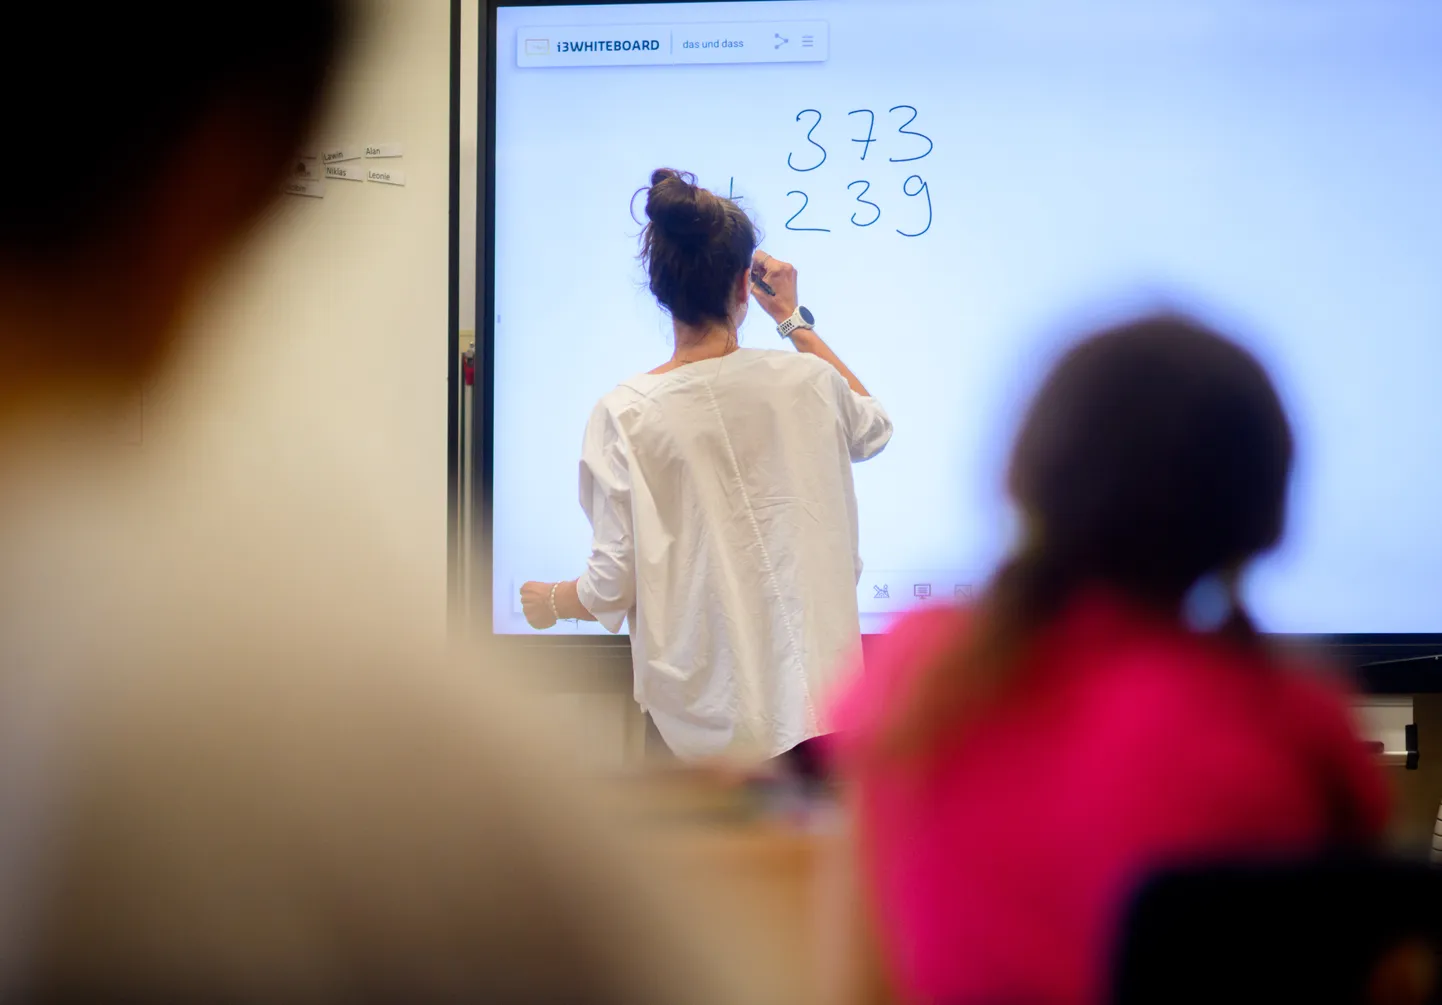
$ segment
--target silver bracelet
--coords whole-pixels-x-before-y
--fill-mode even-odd
[[[552,611],[554,620],[557,622],[561,621],[556,602],[556,592],[561,584],[559,582],[552,584],[549,597],[550,607]]]

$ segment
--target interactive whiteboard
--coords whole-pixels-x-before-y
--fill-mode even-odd
[[[894,416],[896,436],[883,456],[856,468],[865,574],[858,590],[865,630],[878,631],[899,609],[972,591],[1011,542],[1000,478],[1011,433],[1030,392],[1067,337],[1150,306],[1183,307],[1243,337],[1273,370],[1295,421],[1301,448],[1287,544],[1251,577],[1250,600],[1267,630],[1304,633],[1442,633],[1442,140],[1442,5],[1422,0],[1092,0],[816,0],[812,1],[499,7],[494,39],[492,608],[496,632],[526,632],[515,594],[521,581],[572,578],[582,571],[591,539],[576,496],[580,438],[593,404],[620,380],[668,359],[670,326],[644,288],[630,198],[658,165],[693,171],[712,190],[740,198],[762,227],[765,249],[794,263],[820,331]],[[746,346],[780,347],[769,320],[755,309],[741,334]]]

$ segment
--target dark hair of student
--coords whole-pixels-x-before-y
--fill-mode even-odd
[[[1068,351],[1045,381],[1024,419],[1009,462],[1008,489],[1026,524],[1019,549],[997,569],[975,608],[973,626],[957,644],[926,667],[909,701],[887,732],[887,748],[912,752],[927,749],[975,705],[1015,684],[1031,643],[1081,590],[1098,585],[1166,617],[1179,618],[1187,593],[1205,577],[1234,570],[1281,538],[1293,452],[1293,436],[1277,392],[1260,363],[1242,347],[1187,317],[1156,314],[1095,334]],[[1244,645],[1258,645],[1258,635],[1240,601],[1236,599],[1221,633]]]
[[[644,209],[649,222],[643,231],[641,258],[648,272],[650,291],[675,320],[693,326],[727,320],[739,276],[750,267],[757,244],[756,230],[748,216],[735,202],[695,185],[695,176],[665,168],[653,171]]]
[[[257,184],[275,186],[316,112],[329,66],[345,28],[349,5],[341,0],[252,0],[227,10],[215,26],[179,15],[174,7],[162,4],[98,4],[79,9],[55,3],[26,4],[7,17],[7,33],[27,56],[0,62],[0,106],[11,147],[30,152],[39,172],[30,183],[9,185],[0,194],[0,261],[33,267],[64,262],[102,239],[122,236],[130,226],[142,226],[148,187],[159,183],[158,170],[219,111],[245,117],[260,154],[274,164],[275,176],[256,179]]]

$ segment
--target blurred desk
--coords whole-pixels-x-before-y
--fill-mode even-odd
[[[785,1000],[800,1003],[820,1002],[818,979],[820,968],[819,924],[822,869],[835,833],[826,823],[837,819],[827,806],[793,822],[771,814],[750,794],[729,786],[678,777],[652,776],[631,788],[632,810],[641,813],[647,839],[685,875],[701,880],[712,897],[722,893],[743,924],[753,925],[781,961],[779,979],[785,986]]]
[[[785,987],[784,1000],[801,1003],[817,1002],[817,951],[814,903],[822,838],[775,824],[730,822],[676,826],[661,838],[673,844],[673,852],[684,871],[724,887],[726,896],[734,900],[741,922],[765,931],[779,962],[771,967]]]

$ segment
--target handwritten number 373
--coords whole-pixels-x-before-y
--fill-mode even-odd
[[[826,162],[828,153],[824,145],[816,139],[816,133],[823,121],[823,113],[816,109],[804,109],[797,113],[795,121],[800,122],[814,115],[805,135],[805,142],[813,149],[809,152],[790,152],[787,156],[787,166],[798,173],[814,172]],[[888,158],[891,163],[906,163],[920,160],[930,155],[935,145],[930,136],[911,128],[920,114],[914,106],[903,104],[889,108],[889,114],[910,113],[897,128],[897,134],[926,144],[925,149],[908,156],[893,156]],[[862,108],[847,112],[848,117],[867,114],[868,120],[865,137],[853,137],[851,141],[861,146],[860,161],[865,161],[871,145],[881,142],[875,138],[876,113],[869,109]]]

